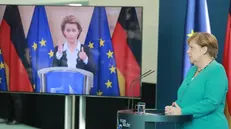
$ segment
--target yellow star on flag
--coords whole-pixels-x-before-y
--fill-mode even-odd
[[[0,50],[0,54],[2,54],[1,48]]]
[[[41,46],[42,48],[42,46],[46,46],[46,40],[43,40],[43,38],[40,42]]]
[[[109,79],[105,84],[106,84],[107,88],[111,88],[112,86],[112,81],[111,83]]]
[[[34,50],[34,52],[37,48],[37,43],[34,42],[32,46],[32,47]]]
[[[0,64],[0,69],[3,69],[4,67],[4,63],[2,61]]]
[[[90,42],[89,43],[88,47],[90,48],[94,48],[94,43]]]
[[[110,49],[108,53],[105,53],[108,55],[108,59],[109,58],[113,56],[113,52],[111,52]]]
[[[104,93],[99,90],[97,93],[98,96],[100,96]]]
[[[48,54],[50,58],[53,57],[54,53],[51,49],[50,52]]]
[[[115,69],[117,69],[113,66],[112,66],[109,68],[112,74],[114,72],[115,74]]]
[[[104,44],[105,40],[102,40],[102,37],[100,40],[100,47],[103,46],[104,46]]]
[[[190,37],[195,33],[193,29],[192,29],[190,34],[187,34],[188,37]]]
[[[2,83],[2,78],[0,78],[0,83]]]

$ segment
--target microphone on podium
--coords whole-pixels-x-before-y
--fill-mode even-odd
[[[155,72],[155,70],[150,70],[142,74],[138,77],[132,80],[132,82],[130,84],[130,89],[132,89],[132,108],[133,110],[134,102],[134,89],[136,85],[132,85],[136,83],[135,82],[144,78]],[[129,109],[130,101],[129,99],[128,109]]]

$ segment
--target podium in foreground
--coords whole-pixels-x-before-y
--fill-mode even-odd
[[[186,122],[192,120],[192,115],[172,115],[174,116],[166,115],[164,114],[164,110],[149,109],[145,109],[145,113],[138,113],[134,110],[119,110],[117,113],[117,123],[118,129],[155,129],[156,127],[156,123],[175,123],[173,124]]]
[[[85,112],[86,104],[86,95],[90,94],[90,90],[93,86],[93,77],[94,79],[93,73],[90,72],[82,69],[63,67],[51,67],[47,68],[41,69],[38,71],[38,75],[40,80],[40,92],[43,93],[63,94],[67,95],[65,97],[65,125],[64,129],[75,129],[75,124],[74,126],[75,120],[75,95],[79,95],[79,129],[85,129],[86,124],[85,126],[86,110]]]

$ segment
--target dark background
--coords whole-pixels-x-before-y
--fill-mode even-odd
[[[181,83],[183,62],[183,45],[184,29],[186,10],[187,0],[160,0],[159,29],[158,53],[158,72],[157,77],[158,75],[157,82],[157,108],[163,108],[167,105],[169,105],[176,100],[176,94],[177,90]],[[210,20],[211,31],[216,37],[219,43],[219,49],[217,61],[221,63],[223,54],[224,43],[225,41],[226,25],[228,16],[229,4],[229,0],[207,0],[209,14]],[[162,128],[159,127],[158,129],[173,129],[172,125],[166,126],[166,127],[162,126]]]
[[[183,41],[184,33],[185,13],[187,1],[177,0],[172,1],[166,0],[160,0],[159,31],[158,54],[158,70],[157,87],[158,91],[157,98],[158,98],[157,105],[158,108],[163,108],[167,104],[171,104],[176,98],[176,92],[178,88],[181,83],[183,62]],[[210,19],[211,31],[216,37],[219,43],[219,49],[217,61],[221,63],[222,59],[225,39],[226,27],[227,20],[228,16],[229,0],[224,0],[220,1],[216,0],[208,0],[208,7]]]
[[[159,23],[158,60],[157,87],[156,84],[142,83],[142,98],[140,101],[146,102],[148,108],[158,108],[163,109],[165,105],[171,104],[176,98],[176,92],[181,82],[182,64],[183,54],[182,56],[183,48],[183,42],[184,28],[186,5],[187,0],[160,0]],[[23,112],[24,118],[23,120],[26,124],[45,129],[64,129],[64,96],[32,95],[25,94],[27,95],[23,95],[24,110]],[[87,129],[116,129],[116,111],[122,109],[127,108],[127,99],[98,98],[87,98],[86,112],[87,124]],[[229,4],[229,0],[208,0],[208,6],[211,28],[212,33],[217,37],[219,44],[218,62],[222,62],[222,57],[224,45],[226,27]],[[8,109],[7,106],[7,101],[6,94],[0,94],[0,100],[1,104],[0,109],[0,116],[5,117]],[[78,96],[76,99],[76,129],[78,128]],[[171,124],[166,126],[158,127],[158,129],[169,129],[173,128]],[[141,57],[145,59],[150,57]],[[156,92],[156,86],[157,88],[157,95]],[[158,102],[155,102],[156,98]]]
[[[24,116],[23,121],[26,124],[36,127],[44,129],[64,129],[64,112],[65,98],[64,96],[46,95],[25,94],[22,95],[24,104],[23,115]],[[116,114],[118,110],[127,108],[128,100],[126,99],[104,98],[90,97],[86,99],[86,129],[116,129],[117,118]],[[142,100],[138,101],[144,101],[147,103],[147,107],[154,108],[155,96],[155,85],[146,83],[143,83],[142,93],[144,93]],[[7,94],[0,94],[0,100],[1,104],[0,109],[0,116],[6,117],[8,109],[7,106]],[[76,98],[76,109],[75,128],[78,129],[78,109],[79,111],[78,104],[78,95]]]

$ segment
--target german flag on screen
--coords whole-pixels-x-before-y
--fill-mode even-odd
[[[0,26],[0,46],[4,60],[5,64],[5,68],[6,70],[9,89],[9,91],[14,91],[14,92],[18,91],[23,92],[31,92],[33,91],[26,68],[30,67],[28,62],[30,62],[26,59],[25,52],[26,54],[27,44],[23,28],[19,11],[17,6],[6,6],[6,8],[4,14],[3,19]]]
[[[123,96],[134,96],[139,97],[140,95],[140,83],[139,79],[135,84],[134,82],[134,86],[130,87],[131,82],[136,78],[140,76],[141,72],[141,48],[142,48],[141,39],[142,36],[140,28],[138,21],[136,10],[134,7],[122,7],[112,38],[113,46],[115,54],[117,69],[119,83],[120,91],[120,95]]]

